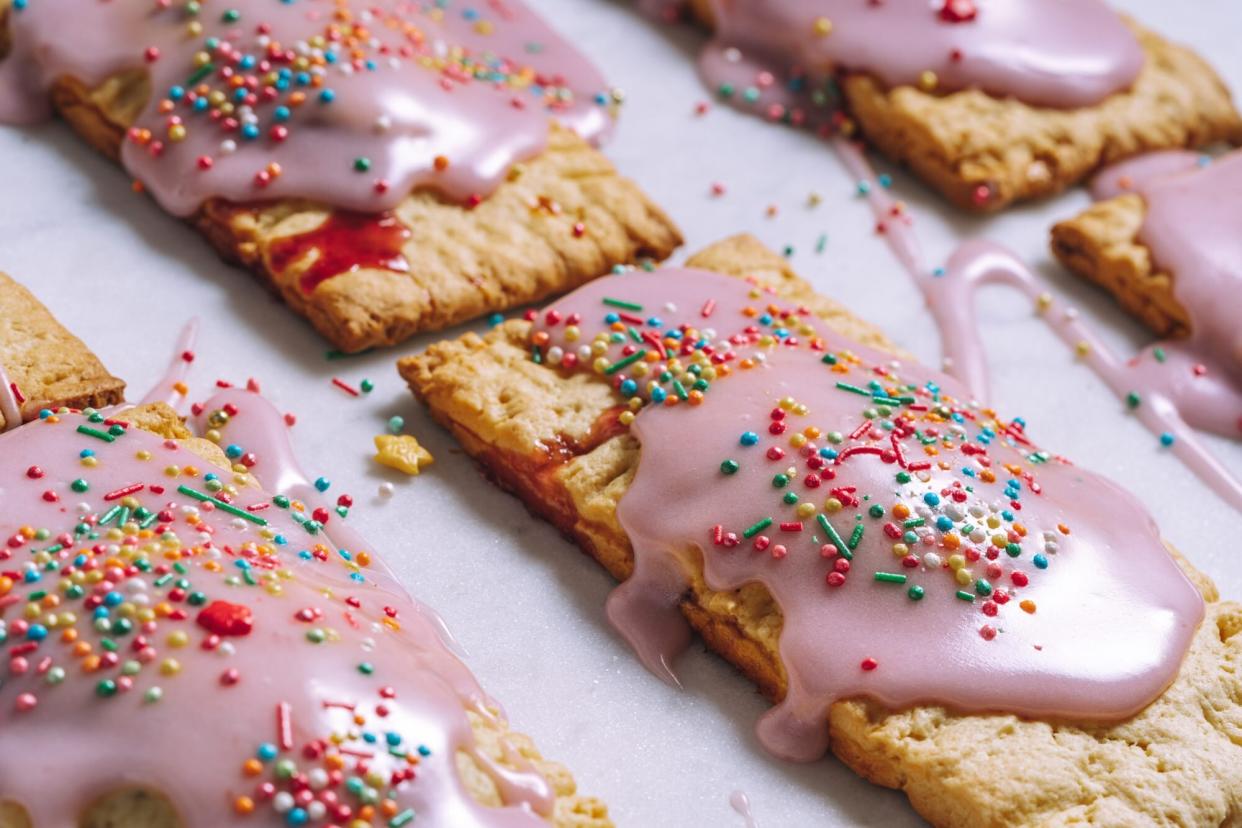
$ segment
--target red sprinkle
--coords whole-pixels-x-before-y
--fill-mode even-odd
[[[253,614],[249,607],[242,605],[216,600],[202,610],[195,620],[197,624],[215,635],[224,636],[246,636],[253,630]]]

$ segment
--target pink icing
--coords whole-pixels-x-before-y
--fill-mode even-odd
[[[0,414],[4,419],[4,426],[0,432],[13,429],[22,424],[23,420],[21,409],[14,386],[1,361],[0,362]]]
[[[600,138],[610,127],[604,81],[592,65],[518,0],[472,4],[457,0],[436,4],[391,0],[367,4],[318,0],[236,0],[225,7],[207,6],[195,17],[179,3],[162,9],[131,2],[32,0],[26,8],[9,14],[14,50],[0,65],[0,122],[28,122],[48,115],[47,88],[66,74],[93,86],[125,70],[147,69],[154,92],[121,150],[125,166],[169,212],[187,216],[212,197],[243,203],[268,198],[302,197],[365,212],[391,209],[414,187],[431,186],[460,202],[489,194],[515,163],[538,154],[545,145],[549,114],[589,139]],[[229,113],[198,90],[232,92],[227,75],[246,78],[253,97]],[[330,34],[337,8],[353,17]],[[196,77],[200,50],[214,68]],[[315,45],[327,32],[340,47]],[[351,25],[363,26],[354,53]],[[239,12],[236,20],[224,20],[226,8]],[[203,31],[192,35],[186,28],[197,21]],[[308,97],[300,105],[290,96],[301,91]],[[187,135],[177,141],[175,118]],[[256,138],[243,135],[252,120]]]
[[[1011,96],[1032,105],[1065,108],[1090,106],[1130,86],[1143,66],[1143,52],[1134,35],[1113,10],[1100,0],[934,0],[887,0],[883,3],[847,0],[711,0],[717,35],[702,56],[702,70],[714,89],[731,82],[737,95],[754,85],[766,100],[795,110],[824,103],[823,80],[835,72],[864,71],[889,86],[920,85],[928,72],[935,73],[935,88],[950,91],[976,87],[999,97]]]
[[[0,640],[7,639],[8,662],[0,672],[0,797],[24,804],[38,826],[68,826],[95,797],[119,786],[146,785],[168,794],[187,826],[289,825],[287,808],[305,807],[308,825],[350,824],[367,798],[392,799],[400,816],[412,809],[420,826],[535,826],[550,812],[553,799],[547,782],[530,768],[515,772],[497,766],[476,748],[465,713],[492,705],[466,667],[443,646],[435,619],[404,592],[330,509],[325,528],[307,527],[321,498],[306,502],[306,516],[293,520],[302,489],[279,413],[256,394],[231,389],[206,402],[204,418],[222,432],[221,445],[244,445],[260,479],[290,488],[291,508],[254,487],[229,492],[232,474],[217,472],[225,491],[215,494],[265,525],[211,507],[177,491],[179,485],[210,492],[199,457],[138,429],[120,429],[110,443],[78,431],[79,426],[107,431],[111,424],[68,413],[0,436],[0,613]],[[453,759],[458,750],[475,756],[509,803],[500,809],[481,806],[464,790]],[[148,539],[109,512],[127,502],[109,493],[142,485],[132,496],[153,515],[163,541]],[[105,660],[104,637],[118,642],[118,663],[104,662],[89,673],[62,637],[69,628]],[[156,609],[156,618],[101,632],[89,622],[105,606],[108,626],[144,608]],[[32,619],[24,611],[42,589],[62,599]],[[67,591],[76,572],[103,574],[78,597]],[[234,801],[251,796],[256,811],[248,817],[234,816]],[[242,770],[265,744],[271,747],[254,776]],[[280,776],[284,760],[295,764],[291,781]],[[95,466],[83,465],[79,452],[93,449]],[[82,493],[69,486],[79,477],[90,486]],[[183,470],[175,480],[163,471],[174,464]],[[32,537],[20,527],[48,530]],[[374,824],[392,824],[377,811]],[[76,524],[90,534],[73,537]],[[175,559],[185,574],[168,569]]]
[[[634,551],[636,572],[609,597],[608,615],[648,667],[665,678],[690,635],[676,607],[694,560],[701,557],[705,583],[717,591],[763,583],[781,609],[780,655],[788,678],[786,698],[760,721],[759,735],[766,748],[784,759],[813,760],[827,748],[826,708],[836,700],[864,695],[893,708],[939,703],[962,711],[1005,711],[1034,717],[1121,718],[1141,710],[1172,681],[1203,613],[1202,599],[1166,551],[1153,520],[1127,491],[1032,445],[1020,421],[1004,422],[972,402],[954,380],[917,365],[904,365],[830,331],[810,315],[738,280],[701,271],[668,269],[599,280],[564,298],[542,317],[532,342],[541,361],[603,371],[624,398],[653,401],[633,419],[632,432],[643,448],[636,474],[617,511]]]
[[[1242,394],[1236,352],[1229,354],[1230,330],[1222,321],[1228,317],[1228,303],[1216,303],[1209,312],[1216,323],[1203,324],[1189,340],[1151,344],[1130,360],[1120,358],[1078,316],[1074,309],[1059,307],[1042,282],[1016,255],[997,244],[982,240],[968,241],[953,252],[940,275],[925,265],[911,218],[882,188],[861,149],[840,138],[833,145],[850,172],[867,187],[868,201],[888,244],[926,300],[941,337],[947,372],[964,381],[978,399],[989,398],[987,360],[973,304],[973,291],[985,284],[1004,284],[1023,293],[1041,309],[1041,318],[1119,397],[1126,399],[1140,421],[1225,501],[1242,511],[1242,484],[1195,435],[1195,428],[1236,437],[1242,424]],[[1215,242],[1204,225],[1186,229],[1186,240],[1163,236],[1152,241],[1193,268],[1223,267],[1226,271],[1207,274],[1205,281],[1228,294],[1220,284],[1242,272],[1241,267],[1228,272],[1230,257],[1237,256],[1238,243],[1228,232]],[[1129,161],[1132,179],[1142,170],[1185,168],[1188,154]],[[1183,205],[1179,189],[1173,197],[1162,196],[1162,220],[1177,225],[1179,215],[1194,217],[1195,213]],[[1202,302],[1213,305],[1199,286],[1191,291]],[[1102,186],[1125,176],[1106,171]],[[1215,200],[1223,206],[1232,203],[1222,192]],[[1210,335],[1226,340],[1224,344],[1207,344]],[[1237,173],[1232,168],[1221,179]],[[1219,211],[1230,216],[1227,206]]]

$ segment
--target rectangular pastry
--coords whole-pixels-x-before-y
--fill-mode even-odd
[[[1098,201],[1079,215],[1056,224],[1051,231],[1052,252],[1069,270],[1103,287],[1127,310],[1163,340],[1142,352],[1133,360],[1138,369],[1161,379],[1170,399],[1183,399],[1182,416],[1222,435],[1237,436],[1242,430],[1242,339],[1239,335],[1237,294],[1242,282],[1242,238],[1237,229],[1242,223],[1242,150],[1214,159],[1187,152],[1154,153],[1115,165],[1099,175],[1091,187]]]
[[[744,236],[706,248],[680,269],[627,274],[595,282],[526,320],[441,343],[398,364],[413,391],[491,477],[625,582],[608,601],[608,616],[654,672],[662,674],[688,639],[678,615],[777,704],[759,723],[760,740],[780,757],[809,760],[828,748],[867,780],[905,791],[915,809],[937,826],[1223,824],[1242,808],[1241,605],[1220,601],[1210,581],[1167,547],[1137,501],[1118,487],[1030,444],[1023,424],[961,400],[955,383],[900,356],[879,331],[812,290],[780,257]]]
[[[122,402],[125,385],[122,381],[110,375],[95,355],[79,340],[66,330],[28,290],[5,274],[0,272],[0,433],[35,418],[44,408],[105,406]]]
[[[888,0],[884,3],[782,2],[690,0],[692,12],[715,29],[715,39],[703,57],[702,70],[717,93],[776,120],[852,127],[888,157],[905,165],[954,204],[970,210],[996,211],[1016,201],[1050,195],[1076,183],[1103,165],[1148,150],[1206,146],[1219,141],[1242,142],[1242,123],[1228,90],[1210,66],[1188,48],[1170,42],[1096,0],[1051,3],[1021,0],[996,8],[971,0]]]
[[[237,2],[222,15],[180,4],[155,11],[97,3],[70,9],[55,0],[26,5],[0,0],[0,121],[31,121],[53,107],[92,145],[124,166],[164,208],[190,221],[225,257],[250,269],[339,348],[352,353],[561,292],[640,258],[663,259],[681,240],[668,217],[589,143],[607,134],[615,100],[594,68],[530,11],[516,2],[479,10],[456,2],[416,8],[407,4]],[[66,14],[83,15],[73,27],[62,25]]]
[[[434,613],[410,597],[346,521],[348,498],[337,498],[335,513],[293,462],[282,415],[255,393],[229,389],[207,401],[195,429],[216,441],[194,437],[172,409],[162,404],[92,414],[56,414],[0,436],[0,631],[6,662],[0,666],[0,828],[277,826],[569,828],[606,828],[613,825],[602,802],[577,794],[566,768],[542,758],[529,738],[513,732],[463,663],[450,652]],[[252,460],[236,464],[217,443],[244,444]],[[280,493],[264,492],[255,480],[281,481]]]

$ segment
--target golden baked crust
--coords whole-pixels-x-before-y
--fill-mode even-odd
[[[479,753],[500,766],[512,770],[523,770],[520,763],[527,762],[546,779],[556,797],[549,824],[557,828],[613,828],[606,804],[598,799],[577,794],[575,780],[563,765],[543,758],[530,737],[510,730],[507,722],[495,710],[487,717],[469,709],[466,713]],[[136,787],[104,792],[80,817],[79,828],[179,828],[183,824],[175,809],[162,792]],[[164,403],[158,403],[131,408],[121,415],[130,424],[167,438],[182,441],[186,447],[206,460],[228,470],[230,463],[219,446],[206,440],[192,437],[175,411]],[[456,757],[457,768],[466,791],[484,806],[499,807],[505,803],[495,782],[470,755],[459,751]],[[0,800],[0,828],[64,828],[60,826],[35,826],[22,808],[15,803]]]
[[[1205,146],[1219,141],[1242,143],[1242,122],[1227,88],[1212,68],[1189,48],[1170,42],[1127,18],[1147,56],[1146,64],[1132,88],[1091,107],[1071,110],[1032,107],[1013,99],[1000,99],[974,89],[939,95],[906,85],[889,89],[872,76],[852,73],[840,82],[847,106],[864,137],[886,155],[907,166],[959,208],[984,211],[997,211],[1016,201],[1052,195],[1080,181],[1098,168],[1126,157],[1158,149]],[[709,26],[712,18],[707,0],[690,0],[694,15]],[[987,199],[976,198],[978,188],[987,187]]]
[[[1156,268],[1149,249],[1137,239],[1147,210],[1139,194],[1127,193],[1095,204],[1077,216],[1054,225],[1051,232],[1051,247],[1055,256],[1067,269],[1101,286],[1114,296],[1120,305],[1161,337],[1185,337],[1191,328],[1189,314],[1174,296],[1172,275]]]
[[[392,212],[409,234],[400,248],[409,272],[363,267],[351,272],[348,266],[307,293],[299,284],[315,254],[277,263],[271,253],[280,240],[317,230],[334,213],[330,207],[305,201],[284,200],[242,205],[210,200],[189,220],[227,260],[247,267],[337,347],[350,352],[397,343],[418,332],[443,328],[491,311],[503,310],[562,292],[609,272],[613,266],[648,258],[664,260],[682,241],[672,220],[599,152],[567,129],[552,126],[545,152],[516,168],[515,174],[473,210],[447,201],[432,189],[415,190]],[[116,161],[126,132],[151,95],[147,73],[140,70],[122,73],[91,89],[72,77],[60,78],[51,91],[52,105],[90,145]],[[0,0],[0,32],[5,31],[5,11],[10,0]]]
[[[1209,603],[1206,619],[1174,684],[1140,715],[1117,725],[1031,721],[1008,715],[959,715],[935,706],[892,711],[860,699],[834,703],[829,719],[832,749],[848,766],[875,783],[904,790],[916,810],[935,824],[949,826],[1048,825],[1218,825],[1235,823],[1242,814],[1242,635],[1242,605],[1220,602],[1211,581],[1178,558]],[[513,320],[483,337],[472,334],[431,347],[425,354],[401,360],[399,368],[415,393],[498,482],[522,498],[534,513],[551,521],[620,580],[632,571],[632,549],[616,518],[616,506],[633,478],[640,451],[635,439],[615,426],[620,400],[606,383],[585,372],[568,376],[528,359],[528,323]],[[682,611],[708,644],[747,675],[773,700],[783,697],[786,677],[776,648],[783,622],[779,609],[761,584],[726,593],[708,590],[699,573],[682,599]],[[692,258],[688,264],[736,276],[753,275],[800,303],[811,290],[780,258],[749,237],[735,237]],[[814,307],[835,331],[890,350],[882,334],[826,299]]]
[[[33,420],[41,409],[64,406],[77,407],[101,407],[118,403],[123,399],[125,383],[110,375],[95,355],[79,340],[66,330],[28,290],[5,274],[0,273],[0,363],[26,400],[20,405],[24,421]],[[6,427],[4,415],[0,412],[0,432]]]

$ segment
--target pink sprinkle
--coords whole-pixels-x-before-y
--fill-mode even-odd
[[[38,703],[37,697],[30,693],[22,693],[16,698],[15,707],[18,712],[27,712],[34,709]]]

